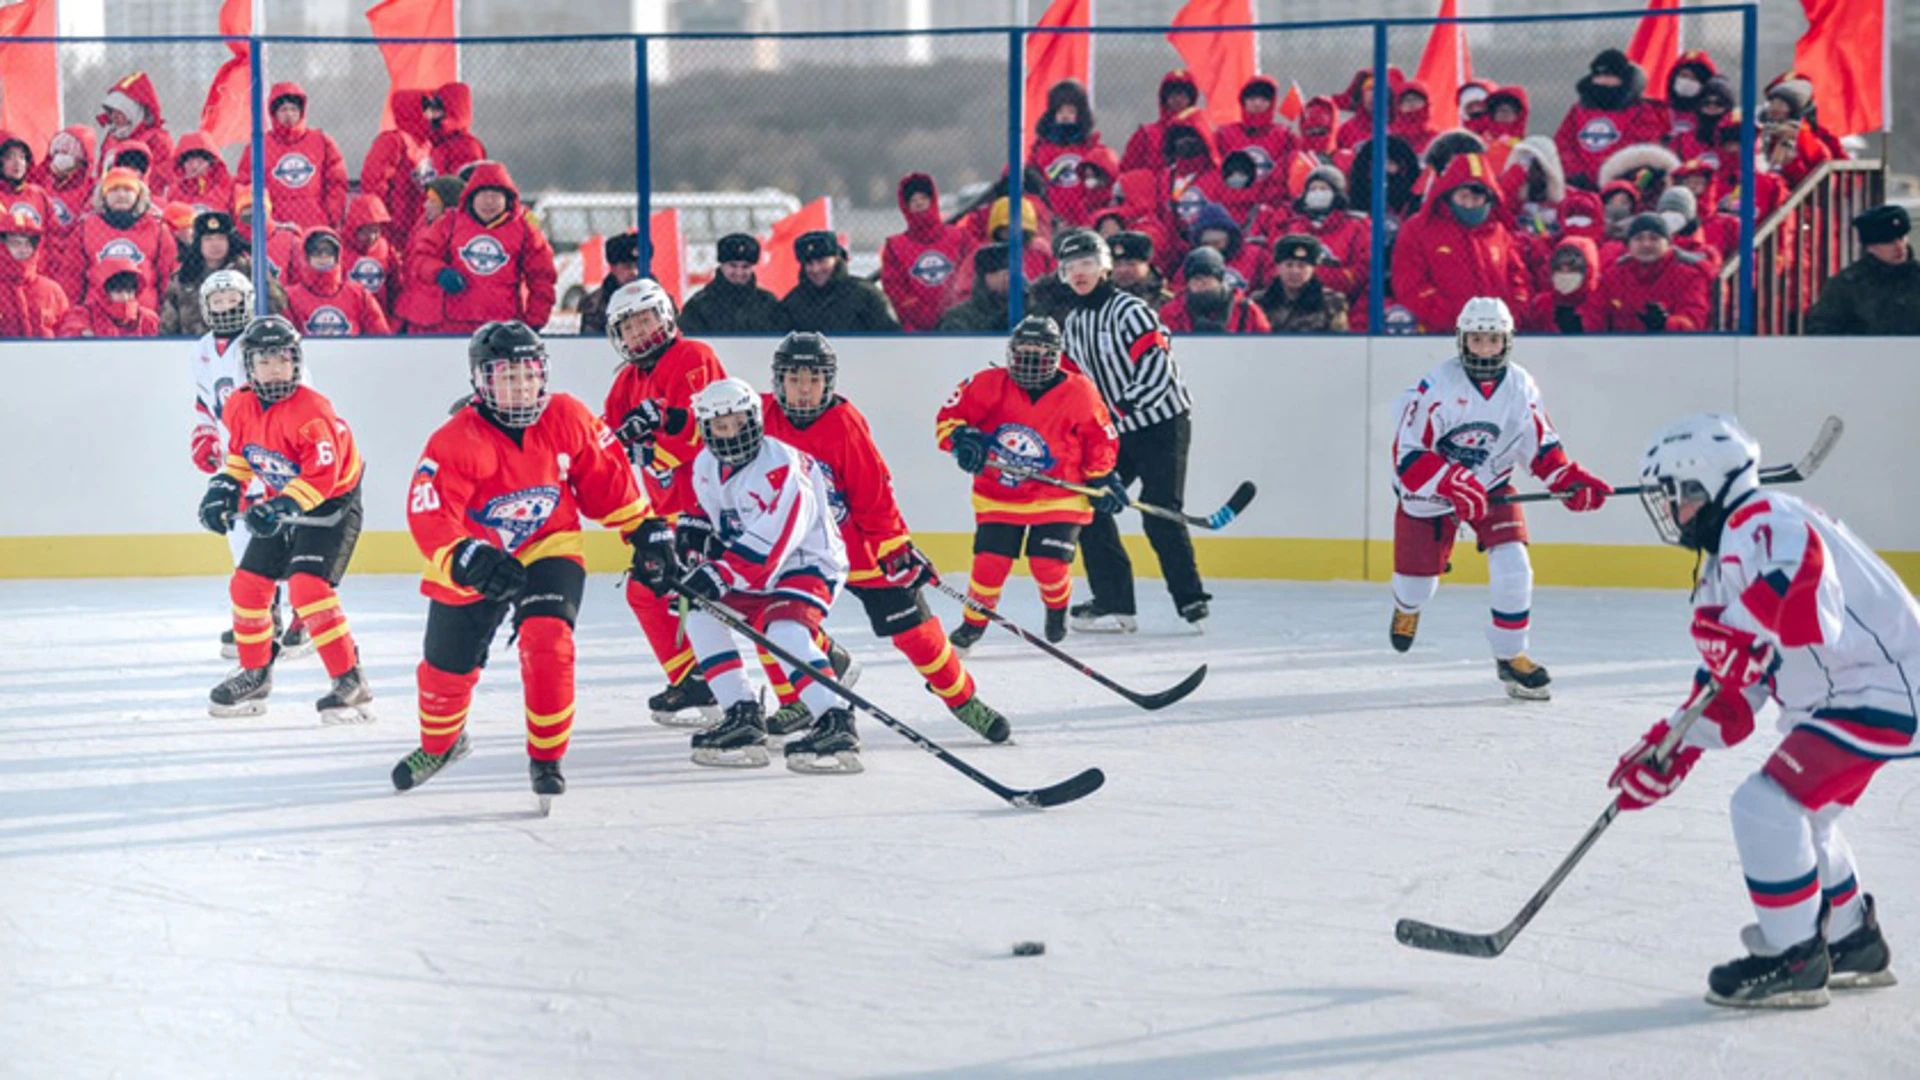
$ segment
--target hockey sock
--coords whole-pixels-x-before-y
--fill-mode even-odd
[[[1823,895],[1830,908],[1828,941],[1838,940],[1858,929],[1864,920],[1864,902],[1858,884],[1852,851],[1836,820],[1844,808],[1836,803],[1823,808],[1812,816],[1812,833]]]
[[[968,596],[982,606],[989,609],[996,608],[1006,580],[1011,570],[1012,560],[1007,556],[990,552],[975,552],[971,568]],[[984,626],[988,620],[984,614],[968,606],[963,617],[965,622],[976,627]]]
[[[472,694],[480,675],[479,668],[464,674],[448,673],[423,660],[417,668],[418,706],[422,748],[433,755],[445,754],[457,740],[464,726],[470,709]]]
[[[783,620],[770,623],[765,632],[767,637],[790,654],[805,661],[810,669],[831,675],[830,663],[826,656],[815,644],[812,629],[794,621]],[[792,670],[788,675],[801,700],[817,719],[831,709],[844,707],[846,703],[834,692],[813,678],[809,670]]]
[[[758,649],[759,661],[778,702],[782,706],[791,704],[799,700],[800,695],[787,675],[784,665],[775,657],[763,649]]]
[[[294,573],[288,581],[288,593],[296,615],[305,625],[329,676],[336,678],[352,669],[358,662],[357,650],[335,590],[322,578],[308,573]]]
[[[937,619],[929,618],[912,629],[896,634],[890,639],[895,648],[909,660],[924,678],[928,687],[950,709],[961,707],[975,695],[974,680],[964,667],[957,653],[948,642],[945,632]]]
[[[695,650],[680,638],[680,621],[669,599],[658,596],[639,582],[629,579],[626,588],[627,601],[634,612],[651,648],[670,682],[677,685],[695,667]]]
[[[1746,882],[1764,938],[1772,948],[1784,950],[1805,940],[1816,932],[1821,889],[1809,812],[1770,779],[1756,772],[1737,789],[1731,801],[1732,824]]]
[[[272,612],[275,583],[266,578],[247,570],[235,570],[230,582],[234,633],[241,666],[252,671],[268,666],[272,659],[275,633]]]
[[[1028,567],[1037,584],[1044,605],[1049,609],[1063,609],[1067,607],[1071,598],[1072,588],[1071,566],[1066,562],[1052,558],[1028,556]]]
[[[1395,573],[1392,577],[1391,586],[1396,609],[1402,612],[1417,613],[1437,594],[1440,579],[1436,576],[1412,576]]]
[[[728,628],[705,612],[696,610],[689,613],[684,622],[687,638],[698,660],[699,670],[722,708],[754,698],[752,687],[744,673],[741,655]]]
[[[1491,621],[1486,634],[1496,659],[1511,659],[1527,650],[1533,575],[1526,545],[1518,543],[1498,544],[1487,551]]]
[[[531,759],[558,761],[566,753],[575,711],[575,646],[572,628],[562,619],[550,616],[537,616],[525,619],[519,628],[518,640],[525,704],[528,753]]]

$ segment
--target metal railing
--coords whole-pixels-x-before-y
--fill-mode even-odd
[[[1755,231],[1752,262],[1735,257],[1725,263],[1714,286],[1715,326],[1722,331],[1739,329],[1738,295],[1745,266],[1755,266],[1753,304],[1753,334],[1766,336],[1803,334],[1805,316],[1819,297],[1827,279],[1858,259],[1864,250],[1851,223],[1856,215],[1885,201],[1887,169],[1882,160],[1827,161],[1810,174]]]

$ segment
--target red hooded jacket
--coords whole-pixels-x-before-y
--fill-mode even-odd
[[[906,223],[906,231],[887,237],[881,253],[881,288],[893,305],[903,329],[910,332],[933,330],[941,315],[954,301],[959,268],[967,261],[975,244],[964,226],[943,222],[936,185],[927,173],[910,173],[897,184],[897,201]],[[930,207],[918,213],[907,210],[909,185],[925,185],[930,196]]]
[[[1401,224],[1392,259],[1394,299],[1412,313],[1425,332],[1451,332],[1466,301],[1479,296],[1501,297],[1511,309],[1525,311],[1532,298],[1531,280],[1519,243],[1500,221],[1498,184],[1484,155],[1465,152],[1453,158],[1418,212]],[[1450,208],[1450,193],[1469,183],[1478,183],[1489,190],[1489,214],[1480,224],[1468,227],[1458,222]]]
[[[26,260],[15,260],[8,252],[0,251],[0,338],[50,338],[56,336],[59,324],[69,309],[69,302],[63,289],[55,282],[38,271],[45,243],[43,223],[15,211],[0,227],[0,233],[32,235],[41,238],[41,246]]]
[[[1215,133],[1199,107],[1194,106],[1164,122],[1163,137],[1171,138],[1178,129],[1188,129],[1198,136],[1204,147],[1201,156],[1173,161],[1159,169],[1158,184],[1159,199],[1170,215],[1170,225],[1183,232],[1190,227],[1200,211],[1207,203],[1223,203],[1226,189],[1217,167],[1219,159],[1215,147]]]
[[[183,136],[176,149],[172,165],[174,180],[170,194],[171,200],[193,205],[195,216],[208,212],[227,213],[232,203],[233,178],[219,152],[202,133],[196,131]],[[199,178],[187,178],[182,160],[194,151],[212,158],[212,166]]]
[[[360,192],[380,197],[391,217],[386,230],[389,241],[399,249],[406,246],[420,212],[420,205],[424,197],[422,169],[429,159],[432,132],[421,106],[428,93],[422,90],[395,90],[388,100],[396,125],[395,129],[380,132],[369,147],[360,174]]]
[[[61,232],[69,231],[90,208],[94,179],[92,171],[95,143],[93,128],[77,125],[62,130],[50,140],[48,155],[36,163],[28,177],[46,191],[50,199],[50,208]],[[63,135],[74,145],[78,163],[67,174],[55,176],[50,160],[57,144],[63,141]]]
[[[57,328],[58,337],[150,337],[159,333],[159,318],[153,308],[138,298],[120,305],[111,304],[105,293],[105,282],[117,273],[132,272],[141,278],[140,297],[154,291],[144,267],[122,258],[108,258],[92,265],[85,278],[90,302],[70,307]]]
[[[1118,159],[1109,148],[1096,144],[1081,158],[1077,169],[1078,181],[1073,187],[1050,187],[1050,203],[1054,213],[1069,224],[1084,227],[1092,227],[1101,211],[1113,206],[1115,197],[1115,182],[1118,177]],[[1097,184],[1091,181],[1091,175],[1096,173],[1105,178]]]
[[[1406,140],[1416,153],[1424,155],[1428,146],[1438,134],[1432,126],[1431,117],[1431,94],[1425,83],[1416,78],[1408,80],[1398,88],[1390,115],[1389,132]],[[1403,111],[1400,107],[1400,98],[1410,92],[1417,93],[1426,101],[1421,107],[1411,112]]]
[[[504,165],[491,161],[480,164],[471,174],[457,210],[449,210],[417,237],[405,261],[409,290],[416,284],[442,291],[440,323],[422,332],[469,333],[488,320],[520,319],[537,330],[546,324],[554,305],[556,273],[552,249],[520,203],[519,193]],[[476,194],[491,187],[509,195],[506,208],[493,222],[479,220],[473,208]],[[446,291],[439,280],[442,270],[453,270],[465,284],[456,291]]]
[[[91,303],[92,269],[104,261],[123,260],[138,267],[143,279],[138,303],[141,308],[157,310],[160,295],[155,283],[170,281],[177,263],[177,245],[169,229],[152,207],[151,199],[144,186],[132,210],[110,221],[101,192],[96,189],[92,211],[82,218],[68,239],[64,255],[49,269],[73,303]]]
[[[1180,110],[1169,107],[1164,100],[1173,87],[1184,87],[1192,99],[1193,107],[1201,103],[1197,84],[1190,72],[1182,69],[1167,72],[1162,78],[1159,89],[1159,119],[1140,125],[1130,137],[1120,160],[1120,170],[1124,172],[1139,169],[1159,170],[1166,165],[1164,135],[1165,128]]]
[[[1646,74],[1634,64],[1628,83],[1629,99],[1621,109],[1611,110],[1590,107],[1580,98],[1569,109],[1554,136],[1568,183],[1575,186],[1594,188],[1605,160],[1618,150],[1638,144],[1661,144],[1670,130],[1669,111],[1664,103],[1644,98]],[[1588,76],[1579,81],[1586,86]]]
[[[441,102],[443,115],[439,120],[427,122],[432,145],[429,158],[433,176],[454,175],[467,165],[486,158],[487,152],[484,143],[470,132],[473,115],[471,86],[462,82],[451,82],[438,88],[431,94]]]
[[[108,91],[104,105],[119,108],[130,103],[145,115],[125,135],[118,135],[109,130],[99,149],[99,169],[93,178],[96,182],[104,172],[115,150],[129,142],[141,143],[146,150],[151,164],[145,181],[156,198],[166,198],[171,186],[171,164],[174,158],[172,138],[162,118],[159,98],[151,80],[143,70],[124,77]],[[95,120],[103,128],[107,127],[109,119],[105,107]]]
[[[1711,281],[1694,256],[1674,249],[1652,264],[1643,264],[1628,255],[1606,267],[1583,315],[1587,332],[1649,333],[1640,315],[1650,302],[1663,306],[1668,314],[1664,332],[1687,332],[1705,329],[1709,321]]]
[[[1336,143],[1340,150],[1352,151],[1373,136],[1373,109],[1362,107],[1361,92],[1371,86],[1373,73],[1371,67],[1356,71],[1347,91],[1337,104],[1353,113],[1337,130]],[[1389,122],[1391,131],[1393,111],[1392,104],[1406,80],[1404,73],[1396,66],[1390,66],[1388,71],[1389,89]]]
[[[1481,116],[1466,121],[1463,126],[1483,139],[1490,148],[1497,142],[1517,142],[1527,137],[1530,114],[1530,98],[1525,88],[1518,85],[1496,86],[1490,91],[1486,100],[1487,110]],[[1518,120],[1504,124],[1496,121],[1493,116],[1495,107],[1503,103],[1510,104],[1517,108],[1519,115]]]
[[[384,336],[390,331],[382,306],[369,292],[346,278],[345,271],[349,255],[338,234],[326,226],[316,226],[305,233],[287,288],[290,318],[304,335],[317,337],[338,336]],[[305,257],[305,242],[320,236],[331,237],[340,248],[341,256],[334,266],[324,271],[314,270]]]
[[[1528,332],[1551,334],[1562,332],[1556,318],[1556,307],[1570,307],[1579,319],[1599,281],[1600,272],[1598,248],[1592,239],[1585,236],[1563,236],[1554,246],[1545,263],[1545,279],[1539,283],[1539,291],[1523,320],[1522,329]],[[1579,251],[1585,266],[1584,278],[1580,286],[1571,294],[1561,294],[1554,289],[1551,280],[1553,256],[1563,249]]]
[[[346,265],[346,276],[378,300],[383,312],[391,311],[400,282],[400,262],[394,245],[389,242],[385,229],[392,221],[381,199],[377,195],[361,194],[349,201],[343,238],[344,246],[342,260]],[[359,232],[365,226],[381,226],[373,244],[363,248],[359,243]]]
[[[64,231],[65,227],[54,207],[55,200],[35,178],[36,172],[34,151],[24,140],[10,132],[0,130],[0,157],[12,146],[19,146],[26,152],[28,167],[21,180],[15,183],[0,175],[0,220],[15,220],[23,213],[46,231],[57,233]]]
[[[1253,160],[1257,168],[1259,180],[1264,182],[1275,169],[1289,160],[1297,147],[1294,133],[1278,118],[1277,105],[1280,97],[1276,81],[1264,75],[1254,75],[1241,89],[1242,107],[1241,122],[1220,129],[1217,134],[1217,149],[1223,161],[1232,152],[1245,150]],[[1265,112],[1257,114],[1249,112],[1244,105],[1245,96],[1254,89],[1262,89],[1273,103]]]
[[[1370,222],[1367,215],[1346,210],[1344,195],[1336,195],[1335,207],[1318,220],[1307,214],[1299,200],[1289,207],[1279,207],[1263,221],[1264,237],[1269,245],[1290,234],[1310,235],[1319,240],[1325,250],[1326,261],[1317,266],[1315,275],[1324,288],[1342,293],[1351,300],[1368,293],[1372,243]]]
[[[343,157],[332,137],[306,123],[307,95],[296,82],[275,83],[269,94],[269,103],[286,96],[299,99],[303,115],[298,123],[287,127],[274,118],[264,137],[265,175],[274,221],[292,224],[304,230],[316,225],[338,226],[342,222],[348,190],[348,177]],[[240,177],[251,177],[251,145],[242,154],[236,170]]]

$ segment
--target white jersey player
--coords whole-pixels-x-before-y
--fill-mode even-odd
[[[1601,507],[1612,487],[1568,458],[1541,402],[1535,382],[1525,369],[1509,360],[1514,338],[1513,318],[1503,300],[1485,297],[1468,300],[1457,321],[1458,356],[1443,363],[1403,397],[1392,449],[1399,506],[1395,518],[1391,645],[1403,653],[1413,645],[1421,609],[1436,594],[1440,575],[1447,569],[1459,523],[1470,525],[1488,561],[1492,621],[1487,631],[1499,678],[1513,697],[1544,700],[1550,696],[1548,671],[1527,656],[1532,580],[1525,517],[1518,503],[1491,504],[1490,495],[1508,494],[1515,469],[1526,468],[1557,493],[1566,492],[1569,509],[1586,512]]]
[[[709,382],[692,400],[704,443],[692,466],[692,491],[698,507],[683,514],[677,525],[677,547],[694,565],[678,585],[684,591],[724,605],[792,654],[806,661],[809,668],[784,673],[817,720],[811,731],[784,744],[788,767],[799,772],[860,772],[857,735],[847,703],[812,676],[831,667],[813,639],[847,578],[848,558],[834,515],[832,489],[824,469],[806,453],[765,435],[759,391],[740,379]],[[768,764],[764,715],[744,672],[741,653],[726,626],[702,610],[687,615],[685,631],[703,675],[726,714],[718,726],[692,736],[693,760],[706,765],[759,767]]]
[[[1890,760],[1920,756],[1915,736],[1920,706],[1920,606],[1891,569],[1847,527],[1792,495],[1759,490],[1760,447],[1731,416],[1701,415],[1677,422],[1657,434],[1645,457],[1643,500],[1663,540],[1700,552],[1704,561],[1693,599],[1693,637],[1703,659],[1693,693],[1717,683],[1717,695],[1668,761],[1658,762],[1653,750],[1669,735],[1669,721],[1659,721],[1621,760],[1610,781],[1624,810],[1644,808],[1671,793],[1706,749],[1735,746],[1754,730],[1756,712],[1770,698],[1778,703],[1784,739],[1762,767],[1736,790],[1731,803],[1733,830],[1757,922],[1741,935],[1751,955],[1711,970],[1708,1000],[1722,1005],[1809,1007],[1827,1003],[1829,987],[1889,986],[1894,980],[1872,897],[1861,892],[1851,851],[1837,820],[1863,794],[1876,771]]]

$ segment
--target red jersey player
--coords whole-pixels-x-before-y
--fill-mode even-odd
[[[691,418],[693,396],[709,383],[727,377],[711,347],[679,335],[672,299],[656,281],[639,278],[617,290],[608,302],[607,335],[623,362],[608,393],[602,416],[638,467],[648,499],[659,515],[674,516],[693,508],[689,466],[701,446],[700,428]],[[721,713],[712,693],[695,669],[693,649],[685,644],[672,602],[629,578],[626,597],[669,681],[669,687],[649,700],[654,721],[672,726],[684,711],[698,710],[697,724],[717,722]]]
[[[421,589],[430,600],[423,661],[417,668],[421,746],[394,766],[395,789],[409,791],[470,750],[465,727],[474,687],[497,627],[512,610],[524,685],[527,745],[533,791],[544,800],[566,790],[559,764],[567,749],[575,708],[573,629],[586,580],[580,526],[583,513],[615,529],[642,551],[652,546],[671,558],[671,532],[653,516],[610,432],[579,399],[547,391],[548,356],[542,339],[521,321],[489,322],[475,331],[468,348],[474,397],[432,435],[415,471],[408,501],[409,529],[428,563]]]
[[[969,594],[981,607],[994,608],[1013,562],[1024,551],[1046,608],[1045,636],[1056,643],[1066,636],[1072,565],[1080,528],[1091,521],[1093,510],[1116,514],[1126,507],[1125,487],[1113,473],[1118,453],[1118,436],[1099,391],[1085,375],[1061,369],[1062,334],[1052,318],[1028,316],[1015,329],[1009,341],[1007,367],[986,369],[957,387],[936,416],[937,445],[953,454],[961,469],[975,476],[973,500],[977,524]],[[985,632],[986,616],[970,607],[949,641],[964,654]],[[1105,489],[1097,501],[1002,470],[1006,466]]]
[[[864,607],[875,635],[888,639],[915,666],[930,689],[958,719],[993,742],[1005,742],[1011,731],[1005,718],[977,697],[973,680],[919,591],[935,577],[931,562],[915,547],[894,497],[891,474],[859,409],[835,392],[837,354],[823,334],[795,331],[784,338],[773,355],[774,393],[763,396],[766,434],[807,453],[827,469],[832,488],[832,510],[849,559],[848,588]],[[813,721],[807,706],[796,698],[766,721],[769,735],[784,735],[810,727]],[[767,670],[778,686],[778,665]]]
[[[209,712],[216,717],[261,715],[271,688],[271,669],[279,651],[272,614],[276,583],[285,579],[296,614],[305,622],[332,681],[331,691],[315,703],[325,723],[350,723],[371,720],[371,695],[359,667],[357,651],[335,591],[354,550],[362,525],[361,479],[364,466],[350,431],[323,395],[301,383],[302,355],[299,332],[286,319],[272,315],[250,323],[239,340],[248,384],[229,395],[221,418],[230,432],[225,465],[211,480],[199,510],[203,525],[225,535],[240,517],[241,496],[257,477],[265,495],[244,512],[252,536],[229,585],[240,669],[211,691]]]

